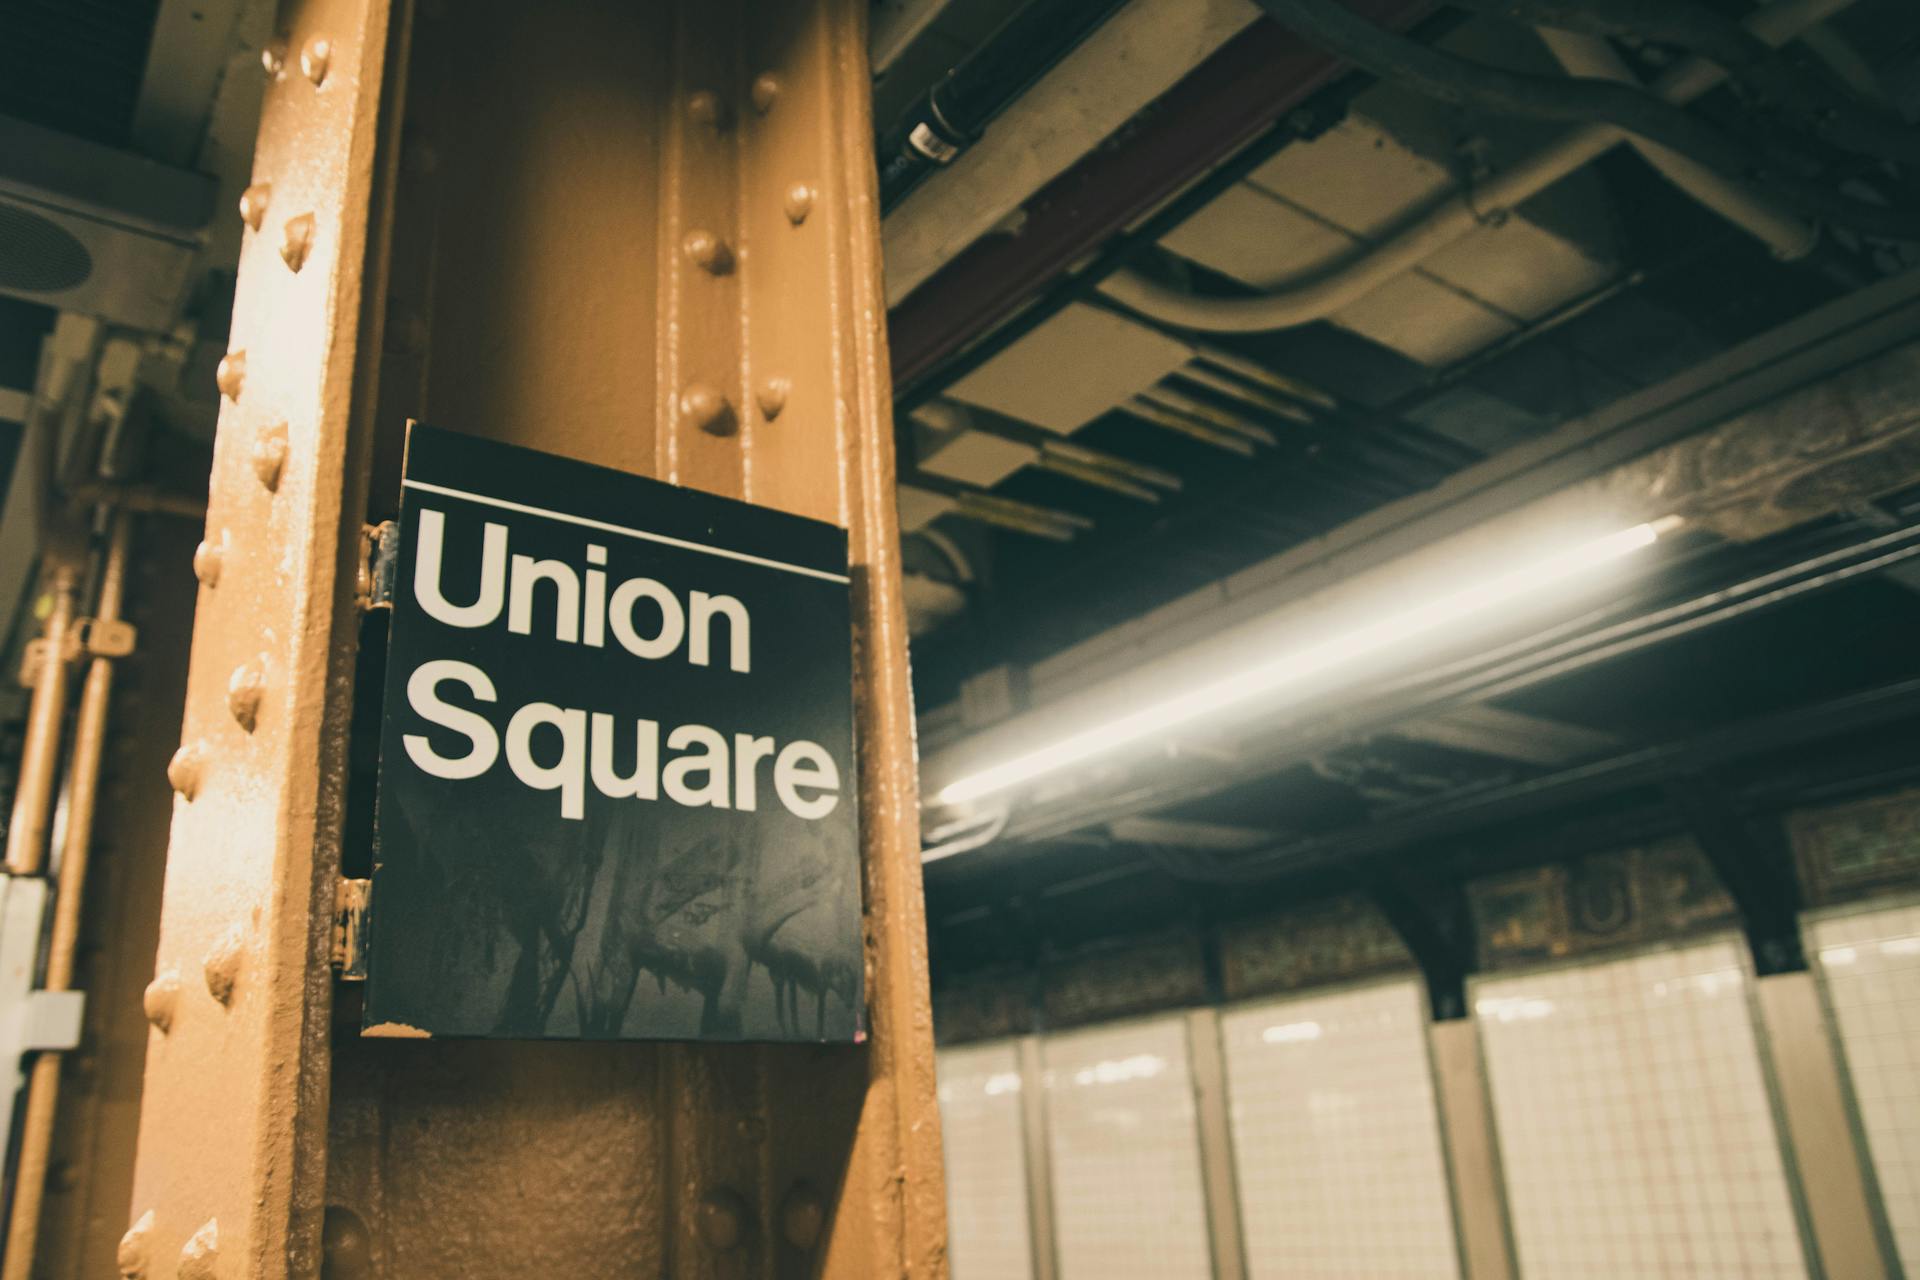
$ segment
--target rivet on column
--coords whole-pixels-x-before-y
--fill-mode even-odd
[[[315,220],[312,213],[305,213],[288,220],[283,229],[283,241],[280,252],[282,259],[295,274],[301,270],[310,252],[315,232]]]
[[[690,261],[713,275],[727,274],[733,267],[733,255],[726,243],[709,231],[697,229],[688,233],[683,243],[684,250]]]
[[[794,1247],[801,1250],[811,1250],[817,1241],[825,1220],[825,1209],[820,1193],[809,1184],[803,1181],[794,1184],[783,1201],[780,1213],[780,1224],[783,1237]]]
[[[725,397],[708,385],[701,383],[692,383],[687,386],[680,396],[679,408],[682,414],[702,430],[717,436],[731,435],[735,428],[731,407]]]
[[[764,72],[753,81],[750,92],[751,99],[757,111],[763,115],[770,111],[778,97],[782,87],[779,78],[771,72]]]
[[[739,1246],[745,1237],[748,1207],[738,1194],[725,1188],[710,1191],[700,1200],[695,1209],[695,1228],[701,1240],[715,1251],[727,1251]]]
[[[285,42],[276,40],[265,46],[261,53],[262,66],[268,75],[277,79],[283,74],[286,62],[287,48]]]
[[[147,1276],[150,1256],[150,1243],[155,1223],[155,1214],[149,1209],[123,1234],[118,1246],[116,1260],[119,1273],[126,1280],[143,1280]]]
[[[146,987],[143,996],[143,1010],[148,1021],[164,1035],[170,1032],[176,1014],[181,985],[177,970],[170,968],[155,976]]]
[[[264,428],[255,439],[251,455],[252,467],[261,484],[270,492],[277,491],[289,452],[288,425],[283,421]]]
[[[248,186],[242,193],[238,205],[239,211],[244,223],[253,230],[258,231],[262,225],[271,198],[271,184],[267,182],[259,182]]]
[[[248,733],[253,732],[257,724],[258,712],[265,686],[265,659],[263,657],[243,664],[234,670],[228,684],[227,703],[234,720]]]
[[[792,184],[787,190],[784,200],[784,210],[790,222],[796,226],[802,224],[810,213],[815,203],[816,193],[812,185],[802,182]]]
[[[226,537],[224,529],[217,538],[205,538],[197,546],[192,558],[193,571],[200,584],[210,589],[217,586],[223,569],[226,546]]]
[[[182,1247],[177,1275],[178,1280],[215,1280],[218,1255],[218,1229],[216,1220],[208,1219]]]
[[[232,1000],[243,956],[242,938],[237,927],[224,933],[207,954],[203,962],[203,975],[209,992],[215,1000],[224,1006]]]
[[[203,772],[203,752],[196,744],[186,743],[181,745],[172,756],[167,767],[167,777],[174,791],[189,801],[193,799],[199,788]]]
[[[219,362],[216,371],[216,384],[220,392],[230,400],[237,401],[245,383],[247,358],[245,350],[229,351]]]
[[[316,86],[321,85],[327,74],[331,56],[331,46],[329,41],[321,37],[314,37],[306,42],[301,51],[300,62],[302,73]]]
[[[764,380],[756,392],[756,401],[764,417],[769,421],[777,418],[785,406],[791,391],[791,380],[784,377],[771,377]]]
[[[690,95],[687,102],[688,117],[694,124],[718,131],[727,128],[731,122],[725,107],[717,95],[709,90],[699,90]]]

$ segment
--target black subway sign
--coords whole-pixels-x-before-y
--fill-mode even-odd
[[[845,531],[831,525],[518,448],[415,425],[405,461],[381,742],[365,1023],[367,1035],[847,1041],[862,1028],[860,898]]]

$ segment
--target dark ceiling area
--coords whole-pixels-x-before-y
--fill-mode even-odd
[[[1777,927],[1793,876],[1777,864],[1781,816],[1795,807],[1920,779],[1920,524],[1920,490],[1910,487],[1839,503],[1839,510],[1758,537],[1689,530],[1616,596],[1544,631],[1531,624],[1489,637],[1485,652],[1279,713],[1213,747],[1167,742],[1162,756],[1063,785],[1067,796],[1018,794],[978,840],[964,834],[926,863],[935,985],[1037,966],[1081,948],[1170,930],[1207,935],[1235,919],[1344,893],[1450,901],[1466,880],[1676,835],[1696,840],[1741,902],[1750,932]],[[945,339],[949,355],[908,366],[897,391],[903,482],[918,484],[947,440],[918,417],[1072,307],[1104,312],[1186,346],[1189,362],[1073,431],[1072,444],[1163,476],[1144,493],[1090,482],[1065,467],[1023,466],[985,488],[1023,510],[1063,517],[1041,533],[955,512],[926,526],[942,553],[907,535],[909,563],[952,582],[965,605],[915,638],[915,680],[929,758],[972,729],[972,688],[1007,668],[1015,714],[1024,709],[1024,672],[1040,664],[1058,681],[1076,648],[1160,610],[1176,614],[1214,585],[1327,536],[1580,423],[1914,269],[1913,245],[1829,229],[1813,251],[1788,261],[1681,189],[1639,151],[1618,147],[1588,167],[1584,195],[1607,249],[1605,277],[1447,360],[1418,359],[1340,316],[1266,333],[1203,333],[1133,310],[1100,287],[1123,267],[1173,282],[1203,300],[1258,296],[1260,287],[1174,249],[1184,226],[1252,175],[1377,111],[1374,77],[1352,70],[1328,80],[1280,127],[1030,286],[1007,317]],[[1879,2],[1853,5],[1834,23],[1887,84],[1910,84],[1920,59],[1920,9]],[[1504,741],[1434,733],[1433,716],[1465,707],[1524,726]],[[912,352],[937,349],[921,326],[948,289],[959,313],[972,295],[939,275],[909,300]],[[1877,199],[1913,202],[1916,170],[1890,163],[1855,167]],[[1694,110],[1730,131],[1755,104],[1738,82],[1707,93]],[[1465,14],[1435,5],[1407,29],[1417,41],[1457,41]],[[1033,430],[982,399],[968,408],[974,428],[1021,441]],[[1615,44],[1647,76],[1686,53],[1653,39]],[[1436,108],[1458,139],[1480,123]],[[1832,80],[1802,49],[1791,56],[1805,75]],[[1019,233],[973,254],[1015,254]],[[1049,218],[1045,193],[1028,204],[1029,219]],[[1546,223],[1553,214],[1529,202],[1517,211]],[[1737,20],[1751,8],[1727,2],[1716,11]],[[935,824],[928,844],[967,823]]]

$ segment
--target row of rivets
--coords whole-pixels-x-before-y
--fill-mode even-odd
[[[244,957],[244,935],[237,925],[222,935],[203,960],[202,972],[209,995],[223,1007],[231,1005]],[[254,731],[266,681],[264,655],[238,668],[228,682],[228,711],[245,732]],[[289,454],[288,425],[282,420],[263,429],[254,441],[249,462],[260,484],[271,493],[279,486]],[[219,1249],[217,1220],[209,1219],[183,1244],[175,1273],[179,1280],[215,1280]],[[181,982],[177,970],[169,968],[156,975],[142,994],[144,1016],[163,1036],[171,1033],[179,1008]],[[155,1217],[151,1209],[140,1216],[122,1238],[115,1259],[124,1280],[142,1280],[148,1274]],[[200,790],[205,764],[204,749],[190,741],[177,748],[166,769],[170,786],[189,803]],[[290,217],[283,227],[279,255],[289,270],[298,274],[311,256],[317,223],[311,212]],[[202,541],[195,550],[192,567],[199,582],[210,590],[219,584],[226,559],[227,534],[223,531]],[[248,358],[243,348],[224,355],[216,371],[216,386],[226,399],[237,404],[245,385]],[[329,40],[317,36],[304,43],[299,56],[300,71],[316,88],[325,83],[333,52]],[[273,195],[271,182],[249,184],[239,200],[239,214],[250,231],[261,231]],[[262,66],[275,79],[284,75],[287,57],[285,43],[276,42],[261,50]]]
[[[750,1211],[746,1202],[738,1193],[726,1188],[717,1188],[703,1196],[695,1209],[695,1228],[702,1241],[717,1252],[737,1248],[745,1238]],[[790,1189],[781,1206],[779,1220],[782,1237],[794,1248],[812,1250],[825,1223],[825,1205],[819,1193],[807,1182],[798,1182]]]
[[[736,427],[728,400],[710,386],[696,382],[685,386],[679,400],[680,412],[701,429],[715,435],[731,435]],[[712,232],[698,228],[687,235],[682,247],[690,261],[715,276],[729,274],[735,263],[730,247]],[[732,119],[720,97],[710,90],[699,90],[688,96],[687,115],[695,123],[718,132],[730,126]],[[792,389],[791,379],[779,376],[767,378],[755,392],[754,399],[766,420],[776,419],[785,406]],[[795,182],[784,192],[783,207],[788,220],[796,227],[806,222],[817,200],[817,190],[806,182]],[[775,73],[767,72],[755,77],[750,90],[751,101],[759,114],[769,113],[779,96],[782,85]]]

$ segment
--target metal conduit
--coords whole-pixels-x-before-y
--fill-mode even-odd
[[[50,610],[42,625],[41,649],[31,697],[16,794],[7,839],[6,870],[16,876],[38,875],[45,865],[49,824],[67,690],[67,668],[65,654],[74,614],[77,575],[73,567],[61,566],[51,573]]]
[[[1148,317],[1176,327],[1221,333],[1250,333],[1289,328],[1320,320],[1346,307],[1480,227],[1490,217],[1513,208],[1575,172],[1630,136],[1612,125],[1586,125],[1472,189],[1447,196],[1385,242],[1312,281],[1269,294],[1243,298],[1198,297],[1125,268],[1099,285],[1104,294]],[[1748,16],[1742,24],[1760,40],[1777,47],[1850,6],[1855,0],[1781,0]],[[1674,67],[1648,87],[1651,93],[1678,106],[1693,101],[1726,79],[1723,68],[1694,57]]]
[[[89,664],[76,717],[68,779],[68,806],[43,989],[54,992],[71,990],[114,672],[115,658],[95,655]],[[29,1076],[3,1271],[4,1280],[29,1280],[33,1265],[59,1095],[63,1053],[43,1050],[36,1056]],[[120,620],[133,516],[121,509],[113,514],[94,616],[97,624]],[[68,606],[71,612],[72,592],[69,571]]]
[[[1652,166],[1693,199],[1763,242],[1781,261],[1794,261],[1811,252],[1819,240],[1818,226],[1764,196],[1750,186],[1731,179],[1682,154],[1630,133],[1625,140]],[[1580,77],[1614,80],[1637,87],[1642,83],[1603,37],[1544,27],[1536,32],[1567,73]]]

